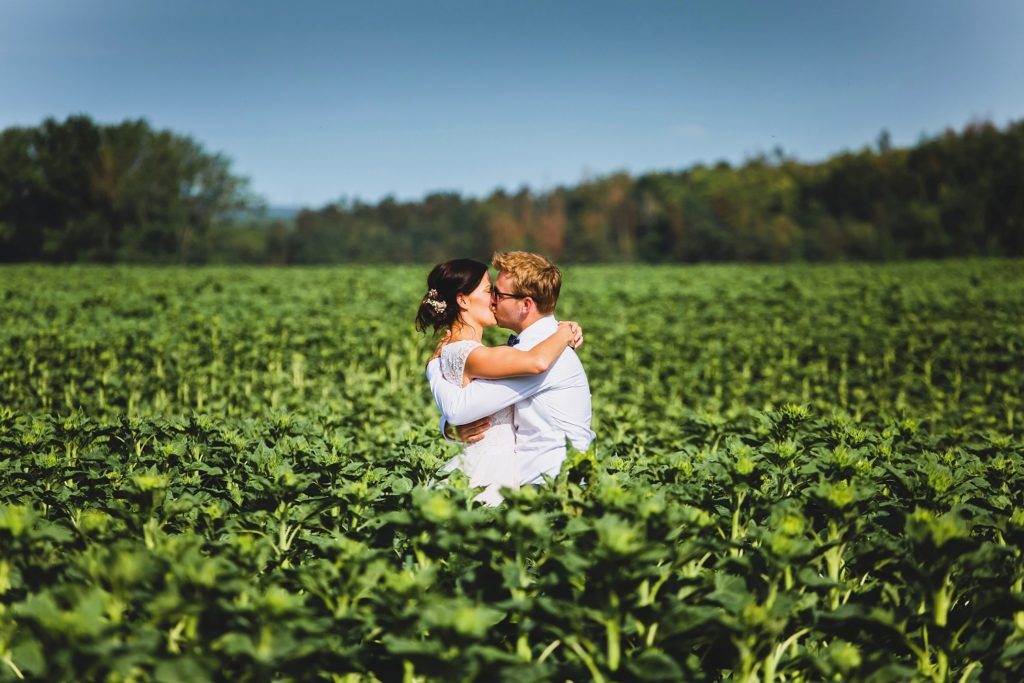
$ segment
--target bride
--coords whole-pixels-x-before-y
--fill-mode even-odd
[[[519,351],[509,346],[488,347],[482,344],[483,328],[496,325],[492,287],[487,264],[471,259],[453,259],[434,266],[427,279],[428,293],[421,301],[416,319],[416,329],[422,332],[431,326],[435,333],[446,331],[433,356],[440,357],[442,376],[449,382],[461,387],[475,379],[493,379],[539,374],[547,371],[567,347],[576,348],[583,338],[576,322],[560,322],[555,333],[528,351]],[[442,470],[462,469],[473,487],[485,487],[475,499],[489,505],[498,505],[502,500],[500,487],[518,488],[513,421],[513,406],[508,406],[491,416],[491,425],[484,433],[482,440],[463,444],[463,451],[445,466]]]

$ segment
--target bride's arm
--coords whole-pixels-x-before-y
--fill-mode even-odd
[[[508,377],[539,374],[547,371],[567,347],[576,348],[577,337],[582,338],[578,325],[574,322],[563,321],[559,323],[557,331],[528,351],[519,351],[509,346],[489,347],[483,346],[475,348],[468,356],[465,367],[465,374],[470,379],[499,379]]]

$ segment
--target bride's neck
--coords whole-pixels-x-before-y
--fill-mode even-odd
[[[456,321],[451,328],[451,341],[463,341],[468,340],[482,342],[482,326],[476,326]]]

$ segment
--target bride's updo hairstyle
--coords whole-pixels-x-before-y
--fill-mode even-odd
[[[474,291],[488,271],[488,264],[471,259],[461,258],[443,262],[434,267],[427,278],[427,292],[422,299],[416,318],[416,329],[421,332],[432,326],[435,333],[442,329],[448,329],[460,316],[460,310],[456,298],[459,294],[469,294]]]

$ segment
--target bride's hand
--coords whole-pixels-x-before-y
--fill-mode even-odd
[[[583,336],[582,329],[579,324],[573,321],[563,321],[558,323],[560,327],[565,327],[569,330],[570,338],[568,345],[570,348],[577,349],[581,347],[583,343]]]

